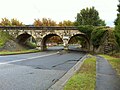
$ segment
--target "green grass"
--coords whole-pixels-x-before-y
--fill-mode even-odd
[[[120,53],[115,53],[113,56],[117,58],[120,58]]]
[[[111,56],[105,55],[99,55],[101,56],[108,60],[114,69],[116,69],[116,70],[119,76],[120,74],[120,58],[116,58]]]
[[[31,50],[27,50],[17,51],[12,52],[8,51],[4,51],[0,52],[0,55],[7,55],[18,54],[31,53],[39,52],[41,50],[32,49]]]
[[[12,36],[10,36],[7,32],[1,31],[0,32],[0,48],[2,48],[6,42],[10,39],[13,39]]]
[[[78,72],[69,79],[64,88],[64,90],[94,90],[95,89],[96,79],[96,58],[95,57],[91,57],[91,58],[86,59]]]

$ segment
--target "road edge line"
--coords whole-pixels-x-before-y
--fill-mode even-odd
[[[8,64],[18,62],[25,61],[37,58],[41,58],[51,56],[57,54],[59,54],[57,53],[59,52],[55,53],[44,55],[34,57],[22,59],[15,60],[13,61],[9,61],[0,63],[0,65],[4,64]]]
[[[74,74],[75,73],[78,71],[87,57],[88,54],[87,54],[81,58],[68,72],[54,84],[47,90],[63,90],[64,86],[67,82]]]

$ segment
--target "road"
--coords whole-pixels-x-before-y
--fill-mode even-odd
[[[80,60],[80,58],[84,56],[85,55],[84,53],[69,51],[71,52],[57,51],[47,51],[45,52],[34,53],[28,54],[15,55],[5,56],[0,56],[0,90],[46,90],[52,85],[60,78],[74,65]]]

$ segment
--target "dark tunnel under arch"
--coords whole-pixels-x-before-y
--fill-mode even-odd
[[[32,38],[31,42],[34,42],[36,45],[36,41],[35,38],[31,35],[27,33],[22,33],[24,34],[20,34],[18,37],[17,35],[16,42],[25,47],[28,47],[26,46],[31,47],[25,43],[27,42],[25,41],[28,41],[28,39]]]
[[[41,49],[42,51],[47,50],[47,45],[46,44],[48,39],[49,39],[54,36],[55,36],[59,37],[62,43],[63,43],[63,41],[61,37],[59,35],[55,34],[49,34],[45,36],[44,36],[41,43]]]
[[[84,34],[77,34],[73,36],[69,39],[68,44],[70,44],[71,40],[76,37],[81,37],[86,41],[86,45],[88,52],[90,49],[90,41],[86,35]]]

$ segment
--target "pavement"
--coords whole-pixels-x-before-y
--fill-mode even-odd
[[[0,90],[45,90],[51,86],[53,84],[60,78],[62,77],[65,72],[66,71],[56,70],[49,70],[39,69],[35,69],[30,67],[24,66],[12,65],[8,64],[3,67],[1,67],[2,69],[0,71]]]
[[[62,77],[64,76],[66,72],[74,66],[80,59],[81,58],[85,55],[84,53],[76,52],[63,52],[57,53],[53,51],[51,53],[51,51],[49,52],[44,52],[36,53],[26,54],[16,55],[4,56],[0,56],[0,90],[46,90],[57,81]]]
[[[100,56],[97,56],[97,65],[96,66],[97,70],[96,68],[97,72],[96,82],[96,86],[95,90],[120,90],[120,77],[118,76],[116,71],[114,71],[116,70],[112,68],[112,67],[107,60]]]

